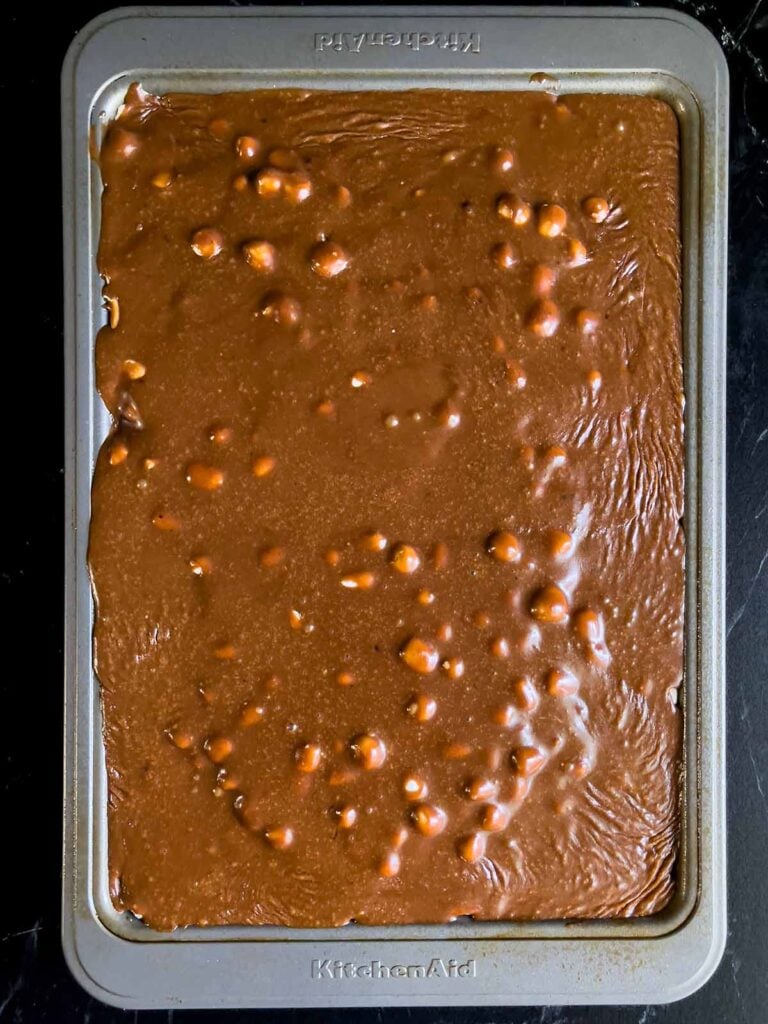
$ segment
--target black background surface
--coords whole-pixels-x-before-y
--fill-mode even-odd
[[[768,2],[683,2],[670,4],[699,18],[722,43],[731,71],[731,171],[728,360],[728,510],[727,531],[729,936],[726,953],[714,979],[688,1000],[667,1006],[639,1007],[309,1011],[161,1011],[136,1013],[110,1009],[87,996],[68,974],[60,948],[60,859],[61,829],[63,456],[62,429],[61,219],[58,91],[61,60],[77,28],[111,4],[79,3],[65,5],[9,4],[3,12],[0,125],[5,186],[0,196],[0,254],[4,255],[0,327],[0,496],[5,527],[0,545],[0,918],[0,1023],[5,1024],[154,1024],[163,1020],[181,1024],[300,1024],[333,1021],[369,1024],[583,1024],[713,1023],[766,1024],[768,1018],[768,366]]]

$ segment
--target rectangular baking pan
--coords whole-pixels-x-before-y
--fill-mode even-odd
[[[696,21],[670,10],[609,8],[118,8],[94,20],[77,35],[64,62],[62,90],[66,355],[66,587],[63,947],[77,980],[98,998],[121,1007],[380,1006],[668,1002],[685,996],[703,984],[719,963],[726,936],[723,604],[724,496],[725,269],[728,81],[725,60],[716,40]],[[213,927],[158,933],[111,906],[107,881],[107,791],[98,685],[92,666],[92,603],[86,563],[92,469],[110,421],[94,387],[93,344],[104,318],[97,264],[101,182],[91,152],[133,80],[151,91],[216,91],[278,87],[345,89],[449,88],[650,94],[668,101],[678,116],[681,132],[684,366],[686,401],[686,647],[682,698],[685,720],[682,839],[675,899],[663,912],[648,918],[572,922],[460,922],[444,925],[301,930],[278,927]]]

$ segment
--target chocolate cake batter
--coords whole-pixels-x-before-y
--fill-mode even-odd
[[[133,87],[102,145],[103,215],[99,262],[108,314],[97,344],[98,387],[115,420],[94,477],[90,563],[96,600],[95,659],[102,690],[109,783],[109,856],[113,900],[158,929],[227,922],[303,926],[514,918],[583,918],[651,914],[673,893],[678,830],[683,571],[683,475],[677,124],[670,107],[652,98],[432,91],[363,93],[276,91],[152,97]]]

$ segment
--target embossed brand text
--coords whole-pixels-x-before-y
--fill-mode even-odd
[[[463,54],[479,54],[481,46],[480,35],[476,33],[456,32],[363,32],[359,33],[341,32],[321,32],[314,35],[314,47],[316,51],[352,52],[361,53],[365,47],[404,47],[416,51],[431,47]]]
[[[311,964],[311,978],[315,980],[341,980],[358,978],[378,980],[383,979],[472,978],[476,977],[476,960],[472,959],[462,963],[454,959],[434,958],[427,963],[415,964],[386,964],[378,960],[367,961],[363,963],[330,959],[312,959]]]

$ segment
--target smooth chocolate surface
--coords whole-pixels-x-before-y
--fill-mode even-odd
[[[110,864],[114,901],[159,928],[211,923],[314,925],[443,921],[465,913],[487,919],[621,916],[656,912],[672,896],[678,831],[681,719],[676,696],[682,673],[683,475],[677,124],[670,107],[651,98],[466,92],[352,93],[269,91],[212,96],[149,97],[133,88],[101,151],[105,187],[99,263],[110,317],[96,345],[98,385],[116,423],[99,456],[94,482],[90,561],[97,603],[94,658],[102,687],[110,794]]]

